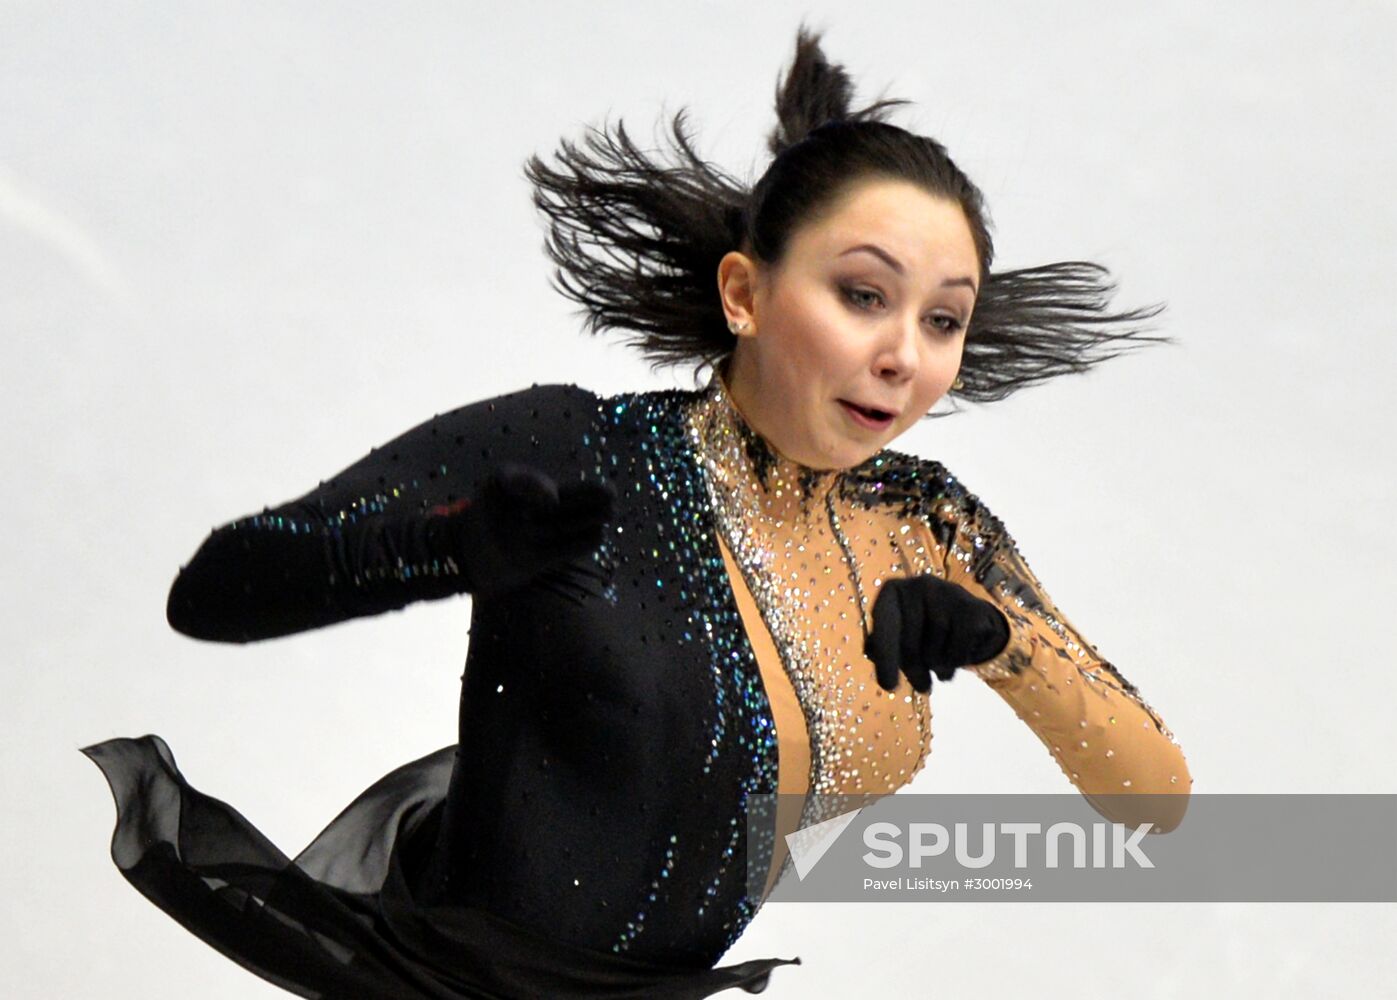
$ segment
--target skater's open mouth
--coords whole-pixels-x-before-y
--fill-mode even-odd
[[[840,399],[840,403],[854,420],[861,425],[881,429],[890,425],[897,416],[897,412],[872,406],[868,406],[846,400]]]

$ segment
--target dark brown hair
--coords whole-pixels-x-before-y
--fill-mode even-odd
[[[887,111],[908,101],[882,100],[853,111],[851,81],[842,67],[827,62],[816,34],[799,28],[794,61],[776,87],[777,124],[767,142],[774,159],[750,188],[699,156],[685,128],[685,108],[673,116],[671,147],[663,158],[653,160],[634,145],[622,124],[589,129],[582,147],[563,139],[553,168],[533,155],[524,167],[538,207],[550,224],[544,250],[555,265],[554,287],[583,307],[588,331],[629,330],[629,341],[657,365],[722,365],[734,347],[716,287],[717,264],[726,252],[740,248],[770,266],[780,262],[796,229],[816,220],[855,184],[877,178],[902,179],[960,205],[969,224],[980,262],[980,289],[966,338],[957,397],[979,402],[1002,399],[1017,389],[1070,372],[1079,372],[1145,342],[1169,342],[1173,338],[1144,335],[1141,324],[1162,312],[1162,304],[1115,313],[1108,308],[1115,288],[1105,267],[1087,261],[1064,261],[1011,271],[992,272],[994,249],[984,197],[935,140],[886,122]]]

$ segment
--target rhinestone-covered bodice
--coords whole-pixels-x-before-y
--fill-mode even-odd
[[[841,470],[813,470],[782,456],[743,419],[717,376],[689,413],[689,433],[704,472],[717,528],[730,568],[738,571],[733,582],[749,637],[765,630],[773,643],[753,642],[775,718],[782,763],[781,790],[827,794],[888,793],[909,782],[925,762],[931,737],[929,696],[915,691],[904,677],[891,693],[878,686],[871,661],[864,654],[864,636],[880,586],[890,577],[934,572],[925,524],[864,504]],[[792,700],[781,696],[786,682],[794,691],[801,716],[781,715]],[[790,764],[808,759],[808,774],[793,774]],[[763,648],[773,648],[780,662],[773,664]]]

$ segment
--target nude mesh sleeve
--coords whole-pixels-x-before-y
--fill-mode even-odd
[[[969,667],[1003,698],[1041,740],[1068,778],[1096,804],[1100,796],[1187,793],[1192,781],[1182,750],[1163,720],[1128,680],[1090,644],[1056,607],[1003,524],[977,497],[947,474],[946,487],[928,510],[928,525],[941,543],[945,578],[998,605],[1010,624],[1010,637],[1004,650],[992,660]],[[1173,827],[1163,815],[1157,827]]]

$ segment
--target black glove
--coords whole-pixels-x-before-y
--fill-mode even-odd
[[[550,568],[577,559],[594,551],[602,540],[605,526],[615,515],[616,495],[614,488],[606,482],[568,482],[560,485],[540,470],[520,465],[503,465],[489,475],[474,498],[433,508],[428,513],[440,516],[449,551],[456,553],[463,567],[469,593],[476,596],[504,593],[526,584]]]
[[[914,689],[924,693],[931,689],[931,674],[943,681],[950,680],[958,667],[991,660],[1006,648],[1010,636],[1007,618],[994,604],[977,597],[962,587],[932,575],[887,579],[874,604],[872,632],[865,639],[865,654],[874,662],[879,685],[889,691],[897,686],[899,670],[906,674]]]

